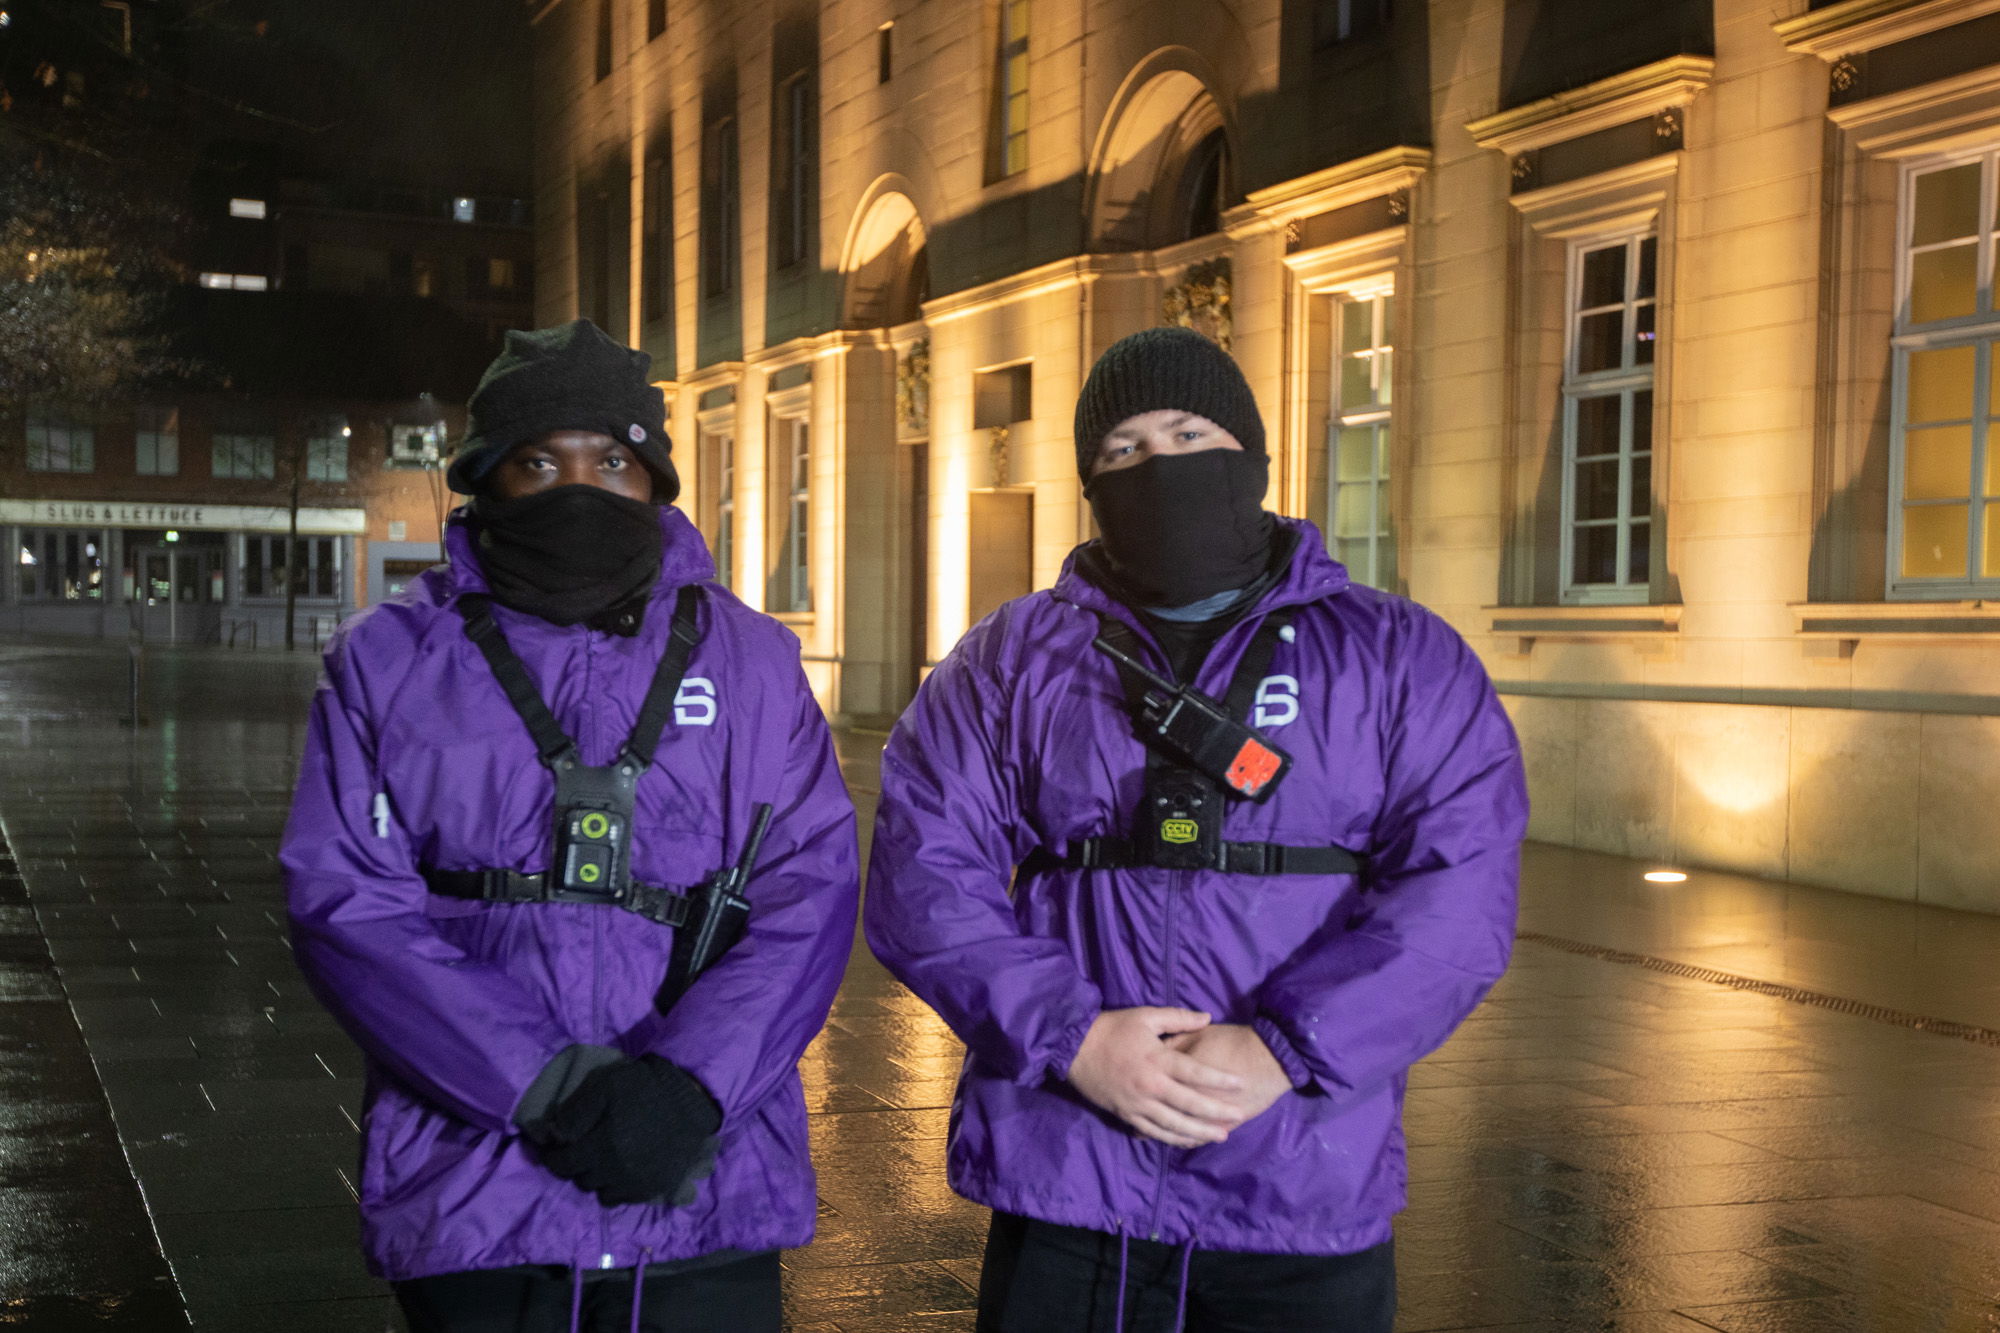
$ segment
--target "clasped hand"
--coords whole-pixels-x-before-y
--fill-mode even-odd
[[[1206,1013],[1175,1008],[1137,1007],[1105,1011],[1094,1021],[1070,1067],[1068,1079],[1079,1092],[1144,1136],[1184,1149],[1225,1141],[1230,1131],[1261,1113],[1292,1088],[1289,1079],[1255,1030],[1245,1025],[1214,1024]]]

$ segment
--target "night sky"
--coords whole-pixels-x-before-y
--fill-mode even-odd
[[[528,194],[531,183],[528,13],[519,0],[231,0],[196,2],[199,27],[188,46],[193,74],[221,108],[233,99],[246,110],[224,113],[246,137],[273,138],[285,146],[287,166],[466,193]]]

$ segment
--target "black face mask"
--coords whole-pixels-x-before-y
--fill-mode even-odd
[[[576,483],[509,499],[480,496],[472,510],[479,532],[480,562],[496,601],[562,626],[583,622],[646,591],[660,574],[663,538],[657,506],[594,486]]]
[[[1084,488],[1103,535],[1103,547],[1112,571],[1139,606],[1176,607],[1249,585],[1263,573],[1269,561],[1274,523],[1261,506],[1268,487],[1268,457],[1236,450],[1212,449],[1189,454],[1159,454],[1137,465],[1098,474]]]

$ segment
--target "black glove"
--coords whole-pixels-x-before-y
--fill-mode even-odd
[[[718,1107],[694,1077],[659,1056],[647,1055],[594,1070],[547,1118],[542,1161],[556,1174],[595,1194],[607,1205],[635,1204],[651,1200],[692,1201],[689,1186],[704,1165],[712,1170],[715,1136],[722,1120]]]

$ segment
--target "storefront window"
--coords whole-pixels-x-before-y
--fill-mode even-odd
[[[296,561],[286,558],[287,537],[279,536],[251,536],[245,538],[243,576],[243,591],[246,598],[283,598],[286,594],[286,580],[293,577],[298,597],[331,600],[338,596],[340,570],[339,540],[331,537],[310,537],[298,539]]]
[[[23,528],[16,557],[18,595],[22,601],[98,601],[104,597],[105,565],[105,537],[101,530]]]

